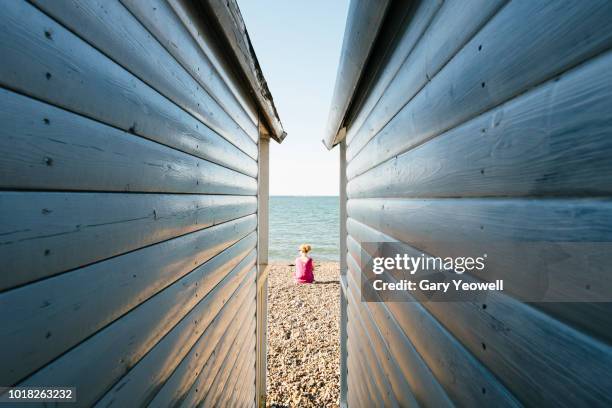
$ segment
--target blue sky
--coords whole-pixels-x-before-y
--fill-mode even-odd
[[[332,94],[336,76],[348,8],[348,0],[321,1],[237,0],[256,53],[288,136],[281,145],[271,141],[270,185],[271,195],[338,195],[338,148],[327,152],[321,141],[326,124]]]

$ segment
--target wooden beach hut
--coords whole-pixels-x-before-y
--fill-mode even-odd
[[[346,406],[610,406],[612,402],[612,310],[604,292],[610,279],[609,256],[588,257],[586,245],[563,255],[577,264],[573,271],[551,268],[550,284],[561,291],[570,287],[587,294],[603,296],[596,302],[525,302],[526,282],[480,301],[426,302],[406,295],[402,302],[363,302],[360,295],[364,243],[394,241],[410,254],[438,255],[478,249],[477,243],[511,241],[609,243],[612,236],[612,3],[604,0],[574,1],[370,1],[352,0],[350,8],[325,141],[329,150],[338,144],[341,166],[341,268],[342,272],[341,361],[341,405]],[[537,265],[523,264],[518,256],[499,263],[496,271],[510,277],[520,273],[527,279],[540,273]]]
[[[285,135],[235,1],[149,0],[65,0],[3,1],[0,17],[0,377],[0,386],[38,387],[74,387],[77,406],[129,406],[214,405],[253,406],[265,388],[265,274],[267,259],[268,146],[271,138],[280,143]]]

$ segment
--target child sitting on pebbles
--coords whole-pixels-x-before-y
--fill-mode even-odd
[[[299,249],[301,255],[297,257],[295,261],[295,271],[293,275],[296,283],[314,283],[314,276],[313,272],[314,268],[312,258],[308,257],[308,253],[311,249],[311,246],[307,244],[302,244]]]

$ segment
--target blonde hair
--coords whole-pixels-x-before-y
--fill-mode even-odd
[[[301,252],[306,254],[307,253],[311,250],[311,246],[308,244],[303,244],[301,245],[300,245],[299,249]]]

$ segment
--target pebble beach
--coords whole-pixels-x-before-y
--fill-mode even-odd
[[[315,283],[299,285],[294,283],[292,277],[294,266],[289,263],[275,263],[270,266],[268,285],[268,354],[267,407],[339,407],[339,266],[337,262],[315,262]]]

